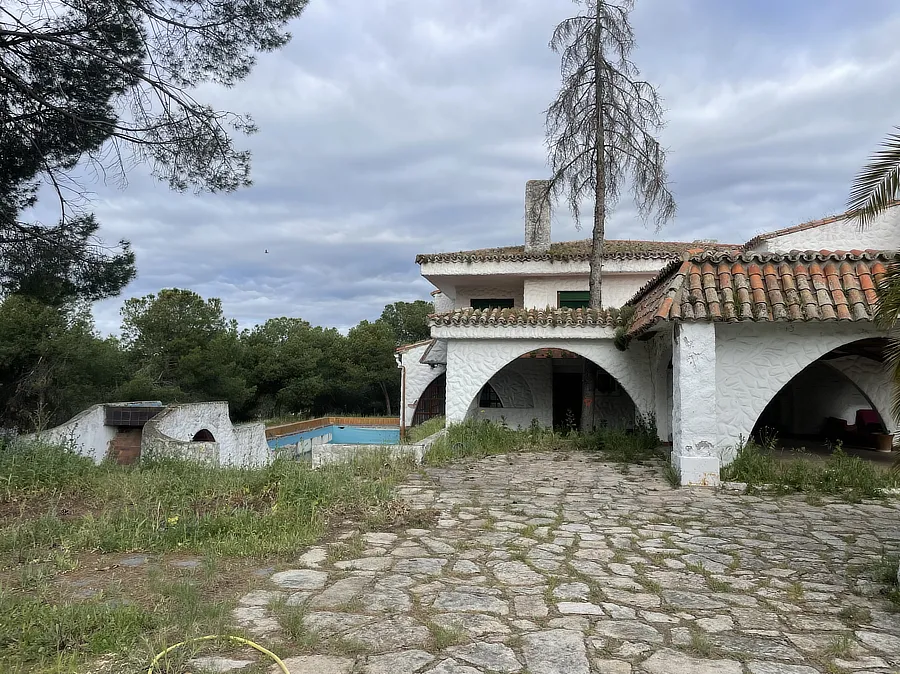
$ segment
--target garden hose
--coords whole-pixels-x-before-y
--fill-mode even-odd
[[[156,664],[170,652],[185,645],[203,641],[222,640],[229,640],[244,645],[249,646],[267,656],[275,662],[281,670],[283,674],[290,674],[290,673],[283,661],[276,655],[264,647],[252,641],[239,637],[228,635],[210,635],[186,640],[175,644],[167,648],[155,656],[147,670],[147,674],[152,674]]]

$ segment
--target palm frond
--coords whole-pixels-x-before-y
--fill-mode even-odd
[[[853,182],[848,203],[848,211],[863,227],[867,226],[873,219],[891,205],[900,193],[900,133],[891,133],[878,151],[871,157],[869,162],[856,177]],[[900,132],[900,127],[895,128]]]

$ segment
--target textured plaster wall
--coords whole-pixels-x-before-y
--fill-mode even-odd
[[[551,307],[556,308],[558,304],[558,291],[587,291],[589,287],[589,280],[587,276],[567,277],[554,276],[556,277],[541,277],[524,279],[524,307],[529,308],[540,308]],[[604,290],[606,286],[604,281]]]
[[[503,420],[512,428],[527,428],[535,418],[542,425],[547,426],[552,425],[552,361],[548,359],[517,359],[507,365],[491,378],[489,382],[503,402],[504,408],[478,408],[478,395],[472,400],[467,414],[497,421]]]
[[[406,369],[406,379],[405,392],[401,392],[402,399],[401,404],[401,424],[406,427],[411,426],[419,399],[431,382],[445,372],[445,365],[433,366],[419,362],[429,346],[424,345],[401,352],[401,363]]]
[[[658,436],[662,442],[672,442],[673,387],[673,370],[668,366],[673,356],[673,331],[671,326],[667,326],[657,332],[653,338],[647,342],[647,347],[651,370],[653,374],[652,383],[654,399],[654,415]]]
[[[674,333],[673,366],[673,441],[672,460],[681,473],[683,483],[715,485],[719,478],[719,460],[716,454],[717,445],[716,382],[716,333],[714,323],[685,323],[676,325]]]
[[[900,249],[900,207],[895,207],[880,216],[862,231],[855,222],[848,221],[839,221],[781,236],[762,242],[753,249],[764,252],[799,250],[842,250],[865,249],[892,250]]]
[[[890,369],[887,365],[861,356],[847,356],[827,361],[828,366],[838,370],[858,388],[880,415],[889,433],[896,433],[898,429],[898,424],[892,413],[892,398],[893,384]],[[852,423],[855,419],[851,418],[847,420]]]
[[[644,342],[633,343],[625,353],[617,350],[610,339],[500,339],[463,339],[451,339],[448,345],[447,386],[447,418],[450,423],[463,421],[481,389],[496,373],[520,356],[539,348],[558,348],[568,350],[591,360],[614,377],[628,394],[641,414],[646,415],[654,412],[654,401],[648,355]],[[539,399],[540,391],[532,386],[536,409],[546,404]],[[552,413],[552,403],[546,406]]]
[[[514,300],[514,307],[519,308],[524,306],[523,286],[521,282],[514,285],[495,285],[461,286],[456,288],[455,307],[460,309],[470,307],[472,299],[505,299],[510,298]]]
[[[775,397],[780,398],[783,394],[790,399],[791,434],[815,434],[821,432],[825,419],[831,417],[844,419],[850,423],[854,423],[856,410],[871,408],[870,403],[855,385],[844,374],[819,360],[803,370]]]
[[[233,465],[244,466],[265,464],[271,456],[266,442],[263,424],[248,424],[236,427],[231,424],[227,402],[210,402],[178,405],[167,409],[145,425],[142,440],[142,454],[146,456],[163,453],[188,454],[197,450],[191,445],[216,445],[218,455],[215,460],[221,465]],[[190,440],[201,429],[209,430],[215,439],[215,443],[194,443]]]
[[[80,413],[64,424],[33,435],[25,436],[25,439],[37,439],[52,444],[58,444],[70,446],[79,454],[92,458],[97,464],[106,459],[109,443],[116,435],[117,428],[104,425],[105,417],[105,410],[103,405],[95,405]]]
[[[454,299],[443,292],[439,292],[434,295],[432,300],[434,305],[434,309],[436,313],[444,313],[452,311],[454,308]]]
[[[749,324],[716,324],[715,348],[718,364],[716,371],[716,414],[718,421],[717,451],[725,464],[731,461],[741,438],[747,439],[764,408],[781,389],[802,370],[833,349],[857,340],[881,335],[871,324],[826,322],[822,323]],[[866,385],[876,385],[877,375],[869,373],[874,379]]]

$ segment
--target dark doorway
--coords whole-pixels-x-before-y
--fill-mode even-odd
[[[553,425],[555,429],[566,430],[570,428],[579,429],[582,404],[582,377],[581,373],[561,372],[554,372],[552,381],[553,389]]]
[[[442,374],[432,382],[426,389],[419,400],[413,417],[412,426],[416,426],[432,418],[445,415],[446,387],[446,375]]]
[[[214,442],[215,440],[214,436],[209,430],[205,429],[201,429],[193,436],[192,441],[199,442]]]

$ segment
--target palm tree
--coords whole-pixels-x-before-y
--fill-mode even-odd
[[[848,211],[862,227],[868,226],[873,219],[895,204],[900,192],[900,133],[890,133],[880,149],[871,157],[869,162],[854,179],[848,204]],[[876,320],[885,329],[894,331],[900,319],[900,265],[895,264],[888,267],[887,273],[878,286],[879,301]],[[893,371],[894,387],[892,414],[900,419],[900,339],[896,336],[890,336],[884,353]],[[895,466],[900,467],[899,456]],[[896,127],[896,131],[900,132],[900,127]]]

